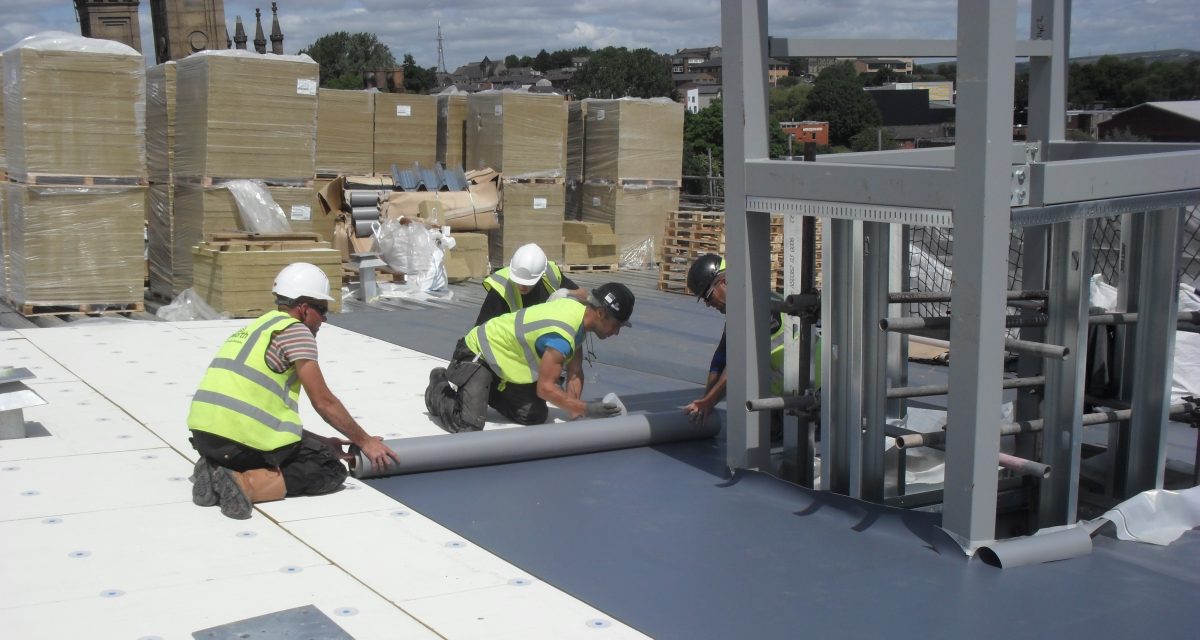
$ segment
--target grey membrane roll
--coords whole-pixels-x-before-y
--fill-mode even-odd
[[[380,200],[380,194],[386,192],[361,190],[359,191],[346,191],[349,204],[352,208],[363,207],[373,207],[377,206]]]
[[[1050,562],[1091,554],[1093,546],[1089,531],[1085,527],[1076,526],[1042,535],[1027,536],[997,541],[978,549],[977,554],[982,561],[989,565],[1001,568],[1009,568],[1031,564]]]
[[[352,475],[361,479],[508,463],[653,445],[714,437],[721,429],[717,420],[709,420],[707,425],[696,425],[689,422],[686,416],[677,409],[673,411],[637,413],[612,418],[584,420],[443,435],[393,439],[384,442],[399,455],[400,463],[377,469],[356,449],[351,449],[356,458]]]

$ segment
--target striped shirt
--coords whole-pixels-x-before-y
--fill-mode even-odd
[[[298,322],[277,333],[272,337],[265,354],[265,360],[268,367],[276,373],[284,373],[299,360],[309,360],[316,361],[318,357],[317,344],[314,335],[308,327],[302,323]]]

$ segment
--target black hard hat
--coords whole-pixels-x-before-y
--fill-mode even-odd
[[[629,320],[632,314],[635,300],[634,295],[628,287],[621,283],[611,282],[602,285],[592,290],[590,297],[591,304],[605,310],[624,326],[632,326]]]
[[[698,299],[703,299],[716,280],[718,275],[724,271],[724,261],[722,257],[716,254],[705,254],[696,260],[690,268],[687,277],[687,287],[692,293],[696,294]]]

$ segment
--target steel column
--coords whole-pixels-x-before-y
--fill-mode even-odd
[[[957,21],[960,47],[958,66],[958,92],[954,222],[955,226],[955,259],[954,312],[951,333],[950,379],[955,383],[950,389],[947,420],[955,428],[947,432],[944,528],[968,550],[995,537],[998,477],[996,467],[1000,439],[998,409],[1001,401],[1007,244],[995,240],[1008,237],[1010,228],[1011,118],[1014,75],[1016,2],[959,2]]]
[[[823,222],[822,352],[823,377],[822,394],[821,488],[848,495],[859,482],[852,478],[861,477],[862,388],[859,373],[862,363],[862,259],[862,222],[826,218]]]
[[[887,224],[865,221],[862,225],[863,288],[858,292],[862,307],[861,336],[863,357],[860,372],[862,379],[862,406],[863,420],[858,445],[861,450],[862,468],[860,477],[852,480],[851,496],[875,502],[882,502],[884,483],[884,427],[887,422],[888,345],[892,336],[879,329],[878,320],[888,313],[888,294],[891,283],[889,272],[892,235]]]

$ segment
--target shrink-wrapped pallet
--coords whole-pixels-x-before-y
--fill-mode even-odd
[[[0,182],[7,181],[7,164],[5,134],[4,99],[0,96]],[[0,53],[0,89],[3,85],[3,55]]]
[[[176,106],[176,63],[172,61],[151,67],[146,72],[146,139],[147,171],[150,182],[169,183],[173,180]]]
[[[63,177],[106,177],[145,178],[144,110],[145,68],[143,56],[131,48],[117,42],[84,38],[60,32],[51,32],[25,38],[6,51],[3,58],[6,160],[10,177],[20,182],[61,183]],[[84,184],[88,181],[73,180],[71,184]]]
[[[373,169],[374,107],[374,92],[352,90],[320,89],[318,93],[317,124],[316,173],[325,176],[371,174]]]
[[[8,269],[8,299],[19,307],[103,305],[140,303],[143,297],[144,267],[143,229],[144,223],[145,186],[105,187],[41,187],[11,183],[7,186],[8,200],[6,237],[8,241],[6,254],[11,256]]]
[[[468,114],[468,99],[466,94],[437,95],[438,105],[438,130],[436,158],[448,168],[465,167],[465,130]]]
[[[674,187],[636,185],[626,186],[598,183],[586,183],[583,188],[583,204],[582,217],[584,221],[604,223],[611,226],[617,238],[620,251],[627,251],[651,239],[655,248],[661,247],[668,213],[678,208],[679,189]]]
[[[241,178],[260,179],[286,183],[312,180],[315,174],[316,125],[318,65],[307,56],[262,55],[241,50],[199,51],[177,62],[177,81],[175,175],[193,181],[200,178],[233,179]]]
[[[564,185],[559,183],[503,183],[501,201],[500,228],[490,232],[491,246],[489,254],[492,263],[498,265],[507,264],[518,247],[528,243],[538,244],[550,260],[561,261],[563,225]]]
[[[274,295],[271,291],[275,277],[286,266],[295,262],[308,262],[321,268],[333,284],[330,291],[334,300],[329,303],[330,312],[341,311],[341,290],[339,285],[342,277],[341,253],[327,243],[310,240],[291,240],[273,241],[269,238],[256,239],[229,237],[204,242],[193,249],[194,279],[193,287],[200,296],[217,311],[230,313],[233,317],[256,317],[276,307]]]
[[[438,109],[436,96],[408,94],[377,93],[375,97],[374,169],[375,173],[390,175],[393,165],[402,170],[412,169],[415,162],[427,168],[432,167],[436,157]]]
[[[151,294],[162,299],[171,299],[187,286],[176,287],[176,268],[183,262],[190,264],[190,247],[182,247],[183,256],[180,255],[181,249],[175,242],[176,232],[175,227],[174,206],[175,185],[168,183],[151,183],[148,188],[146,200],[147,242],[147,254],[149,273],[149,289]]]
[[[470,95],[467,131],[467,169],[491,168],[500,171],[506,180],[544,178],[562,178],[565,172],[566,106],[561,96],[503,91],[487,91]]]
[[[616,100],[585,100],[583,135],[583,172],[585,181],[668,181],[677,182],[681,179],[682,163],[683,105],[667,99],[649,99],[624,98]]]

